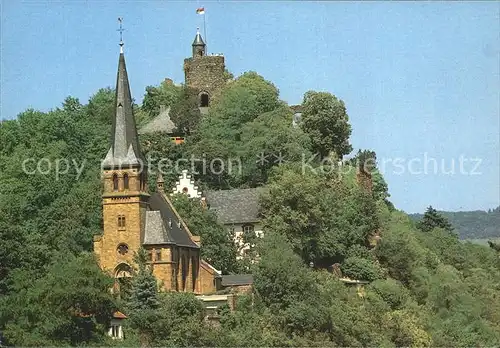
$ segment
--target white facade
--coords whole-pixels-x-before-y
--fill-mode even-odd
[[[256,236],[260,238],[263,236],[262,225],[259,221],[255,223],[235,224],[229,224],[225,225],[228,230],[234,235],[234,241],[238,248],[239,256],[236,258],[241,259],[246,253],[253,245],[244,242],[244,237],[245,233],[251,233],[252,229]]]
[[[181,175],[176,183],[176,185],[173,190],[173,194],[180,193],[187,194],[191,198],[201,198],[201,193],[198,189],[198,185],[197,187],[191,175],[189,175],[187,170],[182,170]]]
[[[113,339],[123,339],[122,319],[112,319],[111,322],[108,332],[108,335]]]

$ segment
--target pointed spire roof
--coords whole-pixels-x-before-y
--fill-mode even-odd
[[[111,146],[103,163],[104,167],[108,168],[118,166],[139,166],[146,163],[140,150],[135,121],[133,113],[132,99],[131,95],[123,50],[123,43],[121,40],[120,45],[120,50],[116,88],[115,105],[112,129]]]
[[[205,44],[203,40],[199,31],[199,28],[197,28],[197,32],[194,40],[192,44],[192,46],[205,46]]]

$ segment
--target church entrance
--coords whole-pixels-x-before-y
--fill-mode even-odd
[[[129,297],[131,291],[132,281],[132,269],[129,265],[125,263],[120,263],[115,269],[114,276],[115,274],[115,281],[113,289],[113,293],[117,293],[120,298],[125,299]]]

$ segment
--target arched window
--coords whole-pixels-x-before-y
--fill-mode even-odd
[[[124,189],[128,190],[129,188],[129,178],[128,174],[124,174],[123,179],[124,185]]]
[[[118,176],[119,175],[115,174],[113,176],[113,191],[118,191],[119,186],[118,185]]]
[[[209,97],[208,93],[204,92],[203,91],[200,95],[200,107],[208,107],[209,105]]]

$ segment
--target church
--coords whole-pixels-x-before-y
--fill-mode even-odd
[[[164,192],[163,179],[159,175],[155,192],[148,192],[148,167],[140,147],[133,110],[132,101],[123,48],[123,41],[120,41],[120,50],[116,86],[116,91],[110,148],[102,163],[103,192],[102,196],[103,214],[103,233],[94,237],[94,251],[103,270],[113,275],[119,284],[121,280],[132,277],[134,266],[134,255],[141,247],[147,251],[149,264],[162,289],[203,294],[213,293],[217,288],[221,275],[217,270],[200,257],[200,237],[192,234]],[[224,58],[220,56],[206,56],[205,45],[198,31],[193,44],[193,57],[186,59],[184,64],[187,82],[199,92],[200,107],[208,107],[209,99],[215,88],[220,87],[224,70]]]

